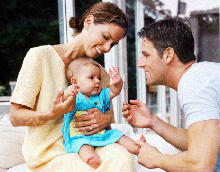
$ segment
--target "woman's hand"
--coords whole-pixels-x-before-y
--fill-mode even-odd
[[[153,115],[147,106],[147,105],[138,100],[130,100],[131,105],[126,102],[123,103],[123,109],[122,107],[123,117],[127,118],[128,123],[133,126],[141,128],[151,128],[153,124],[152,119],[153,121]]]
[[[52,107],[52,109],[49,114],[50,114],[50,119],[56,119],[62,117],[63,115],[68,113],[74,111],[75,108],[76,96],[78,94],[78,90],[76,89],[73,91],[68,91],[68,96],[64,102],[62,99],[62,98],[64,94],[64,90],[62,89],[60,89],[53,100]],[[69,90],[70,88],[68,87],[67,89]],[[71,89],[73,89],[72,87]]]
[[[79,93],[77,92],[71,92],[71,93],[67,99],[67,100],[63,102],[62,99],[63,93],[64,95],[64,90],[62,89],[58,91],[58,92],[53,100],[52,106],[52,110],[48,112],[39,112],[31,110],[31,108],[20,104],[12,103],[11,109],[10,112],[10,120],[13,126],[17,127],[18,126],[37,126],[41,125],[50,120],[59,118],[63,116],[65,114],[74,111],[76,98],[76,93]]]
[[[99,110],[96,108],[92,108],[94,109],[89,109],[86,114],[75,118],[75,126],[72,127],[76,128],[79,131],[84,131],[88,132],[83,135],[90,135],[95,134],[100,131],[104,129],[108,126],[109,126],[111,122],[111,118],[110,115],[106,114],[104,114]]]

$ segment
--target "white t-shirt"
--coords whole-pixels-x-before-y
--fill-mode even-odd
[[[178,95],[180,104],[184,114],[186,118],[186,125],[187,129],[193,123],[205,120],[216,119],[220,119],[220,63],[208,62],[201,62],[197,63],[194,63],[190,68],[183,76],[180,81],[178,87]]]

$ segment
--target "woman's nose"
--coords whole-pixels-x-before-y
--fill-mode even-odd
[[[108,43],[105,43],[103,47],[104,47],[104,49],[105,53],[109,52],[111,49],[111,44],[107,42]]]

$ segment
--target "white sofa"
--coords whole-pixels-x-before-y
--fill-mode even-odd
[[[25,127],[13,127],[10,122],[9,120],[9,116],[8,114],[9,110],[7,106],[4,106],[3,112],[0,105],[0,172],[30,172],[27,167],[21,151],[22,146],[25,133]],[[148,143],[152,145],[157,147],[160,151],[164,153],[173,154],[178,152],[179,151],[162,139],[162,138],[155,134],[151,134],[149,135],[145,135],[145,137]],[[121,131],[134,140],[138,140],[136,139],[139,138],[139,134],[134,134],[133,129],[130,125],[126,124],[112,124],[112,128],[116,128]],[[137,172],[145,172],[152,171],[157,172],[161,172],[164,170],[158,169],[152,169],[154,170],[147,169],[138,164],[137,160],[137,156],[134,155],[135,164]]]

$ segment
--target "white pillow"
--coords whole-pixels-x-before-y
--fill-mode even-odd
[[[23,164],[21,164],[12,168],[11,168],[8,170],[4,172],[31,172],[31,169],[30,171],[25,163]]]
[[[0,168],[0,172],[5,172],[7,169]]]
[[[24,138],[25,132],[25,128],[23,127],[13,127],[10,122],[9,119],[9,115],[7,114],[6,116],[5,113],[2,119],[0,119],[0,169],[5,169],[10,168],[19,164],[21,164],[25,162],[22,154],[22,146]],[[4,114],[0,114],[1,117]]]

